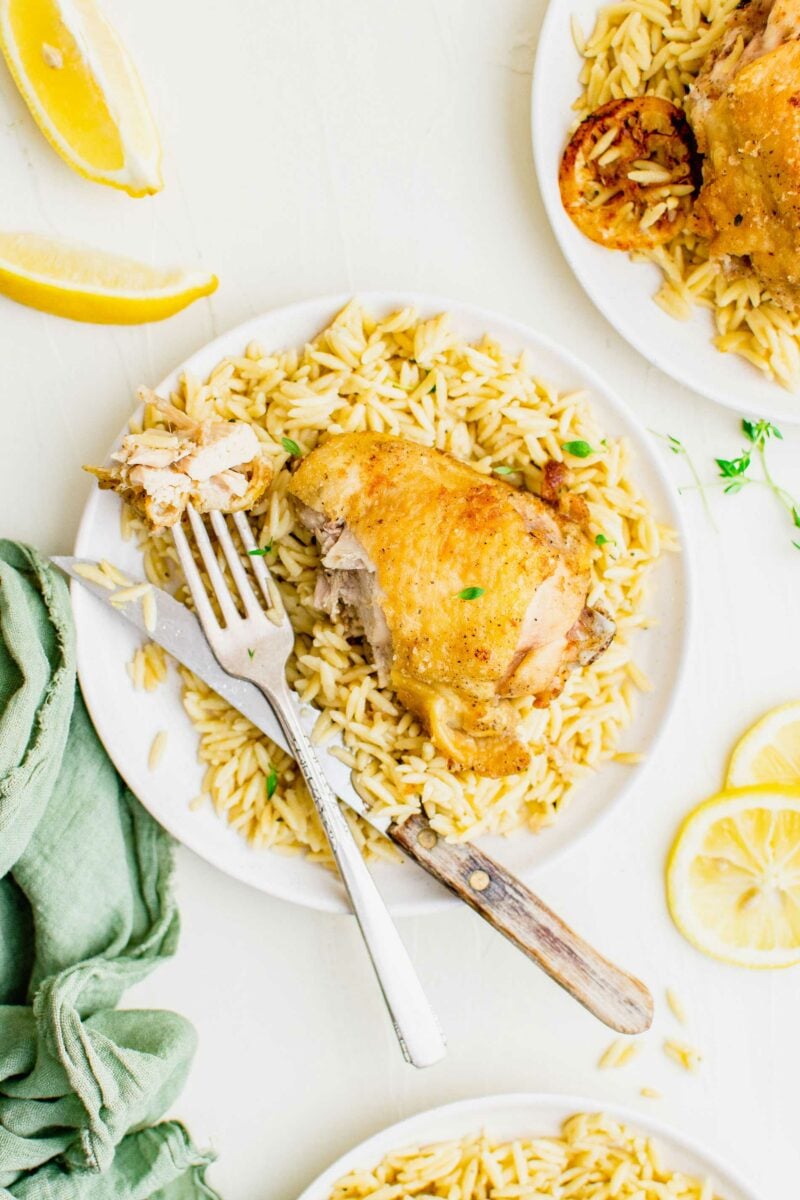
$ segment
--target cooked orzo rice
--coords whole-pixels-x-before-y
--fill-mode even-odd
[[[288,676],[302,699],[319,707],[315,738],[341,735],[344,745],[335,750],[353,769],[354,785],[369,803],[402,820],[423,805],[435,828],[447,838],[459,840],[526,827],[534,830],[552,821],[574,783],[598,764],[615,756],[621,734],[630,721],[637,691],[649,685],[631,657],[634,634],[647,626],[644,583],[660,552],[673,546],[673,533],[658,526],[630,475],[626,442],[605,437],[584,393],[559,394],[537,377],[535,357],[528,351],[513,357],[488,336],[475,345],[460,340],[444,314],[424,321],[411,309],[376,320],[353,302],[303,350],[272,351],[251,344],[240,357],[223,360],[205,383],[186,377],[172,400],[193,415],[249,420],[277,470],[271,490],[255,515],[261,539],[298,637]],[[594,449],[585,459],[570,458],[573,489],[586,497],[596,543],[590,604],[601,604],[617,622],[617,637],[610,648],[588,668],[573,672],[562,695],[546,709],[536,709],[530,699],[516,701],[533,755],[526,774],[495,780],[452,769],[388,687],[380,688],[365,640],[311,607],[319,554],[311,535],[296,521],[286,496],[289,452],[280,439],[292,439],[306,452],[329,433],[366,429],[386,431],[449,450],[486,475],[500,465],[515,469],[509,481],[537,490],[545,461],[564,458],[563,444],[584,439]],[[184,705],[199,734],[200,758],[207,766],[203,790],[218,811],[253,843],[329,860],[327,847],[313,807],[291,759],[191,674],[183,670]],[[123,529],[139,538],[148,579],[187,600],[170,535],[150,532],[132,510],[123,511]],[[355,832],[369,854],[392,856],[391,845],[361,822]],[[165,419],[150,406],[143,416],[148,427]]]
[[[574,43],[585,61],[578,79],[584,89],[573,106],[580,120],[609,100],[652,93],[683,108],[684,99],[707,54],[723,36],[730,13],[737,8],[739,0],[620,0],[600,8],[593,32],[586,38],[575,19],[572,24]],[[714,345],[721,351],[737,353],[787,389],[800,385],[800,317],[781,308],[753,275],[729,275],[720,261],[709,260],[707,240],[684,227],[666,244],[632,255],[656,263],[665,279],[654,300],[674,318],[687,320],[697,304],[710,310],[715,327]]]
[[[560,1137],[534,1137],[502,1142],[480,1135],[390,1153],[377,1166],[354,1170],[335,1184],[329,1200],[400,1200],[408,1196],[466,1200],[631,1200],[713,1200],[717,1197],[710,1180],[701,1180],[670,1169],[652,1139],[624,1124],[600,1114],[577,1114],[564,1122]]]

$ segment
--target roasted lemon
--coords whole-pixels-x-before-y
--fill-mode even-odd
[[[697,807],[684,821],[672,850],[667,867],[667,895],[671,915],[684,936],[700,950],[723,961],[753,968],[778,968],[800,962],[800,788],[770,785],[724,792]]]
[[[0,233],[0,293],[20,303],[54,314],[86,322],[114,324],[133,324],[160,320],[177,312],[198,298],[216,290],[218,280],[212,275],[186,272],[180,269],[159,269],[122,257],[52,237],[29,233]]]
[[[590,239],[614,250],[645,250],[669,241],[684,224],[700,182],[699,160],[692,132],[682,111],[673,104],[656,96],[608,101],[583,120],[573,134],[562,156],[559,173],[559,185],[563,207],[574,223]]]
[[[93,0],[0,0],[0,46],[18,87],[40,129],[62,157],[83,176],[139,196],[156,192],[162,187],[159,138],[139,78],[127,52]]]

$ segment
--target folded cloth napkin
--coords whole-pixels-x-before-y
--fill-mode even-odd
[[[66,584],[33,549],[0,539],[0,1197],[24,1200],[197,1200],[217,1195],[203,1180],[211,1157],[196,1151],[181,1124],[171,1121],[152,1124],[180,1093],[194,1049],[195,1033],[186,1020],[170,1012],[117,1010],[123,991],[176,951],[179,921],[171,891],[172,851],[170,840],[123,785],[97,739],[77,687],[72,619]]]

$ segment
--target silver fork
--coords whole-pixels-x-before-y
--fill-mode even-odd
[[[285,665],[294,644],[294,633],[274,583],[262,557],[252,555],[249,560],[262,597],[258,598],[224,517],[216,511],[210,514],[211,524],[232,575],[246,616],[241,616],[220,566],[203,520],[190,506],[187,513],[192,532],[225,624],[218,621],[181,525],[172,527],[175,545],[198,617],[215,657],[226,672],[252,682],[261,690],[272,707],[311,794],[363,936],[405,1059],[417,1067],[429,1066],[445,1056],[445,1041],[410,959],[299,720],[286,680]],[[258,549],[251,529],[243,513],[231,516],[247,553]]]

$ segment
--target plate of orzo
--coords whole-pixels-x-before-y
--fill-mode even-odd
[[[796,211],[778,212],[764,198],[774,193],[774,163],[784,169],[786,205],[800,194],[800,176],[794,180],[795,110],[784,95],[768,102],[770,57],[755,55],[762,36],[748,12],[769,12],[769,5],[744,7],[730,0],[550,0],[539,39],[532,91],[532,140],[540,191],[556,238],[577,279],[604,316],[633,347],[672,378],[729,408],[785,421],[800,421],[800,259],[794,272]],[[793,243],[782,260],[772,246]],[[751,45],[738,65],[734,60],[743,45]]]
[[[589,368],[524,326],[492,313],[424,296],[376,294],[316,300],[262,315],[203,348],[155,389],[194,420],[248,422],[274,471],[269,489],[250,514],[297,635],[288,675],[301,700],[319,710],[314,734],[323,741],[334,737],[360,794],[377,809],[399,820],[423,807],[439,833],[452,840],[475,839],[523,878],[577,838],[640,780],[674,704],[688,645],[689,587],[676,498],[648,436]],[[333,618],[314,605],[321,551],[287,494],[297,461],[338,434],[365,430],[444,450],[482,475],[537,494],[554,460],[586,519],[588,601],[616,622],[616,637],[598,658],[569,672],[563,691],[542,708],[529,696],[511,700],[527,765],[515,774],[487,776],[458,766],[437,747],[422,722],[379,677],[364,631],[337,612]],[[289,758],[209,690],[81,588],[73,588],[81,685],[98,731],[123,777],[157,819],[187,846],[231,875],[275,895],[314,907],[342,912],[346,906],[311,804]],[[186,596],[168,530],[155,533],[111,491],[94,490],[86,503],[75,552]],[[421,912],[452,901],[448,894],[407,862],[375,831],[361,824],[357,831],[389,906],[397,913]],[[150,404],[132,417],[135,430],[164,420]]]
[[[755,1192],[735,1174],[729,1165],[711,1155],[697,1142],[648,1117],[611,1104],[598,1111],[597,1100],[558,1095],[511,1094],[461,1101],[418,1114],[389,1127],[345,1154],[304,1191],[299,1200],[397,1200],[411,1196],[488,1200],[513,1197],[517,1200],[593,1200],[598,1197],[661,1197],[672,1200],[758,1200]]]

